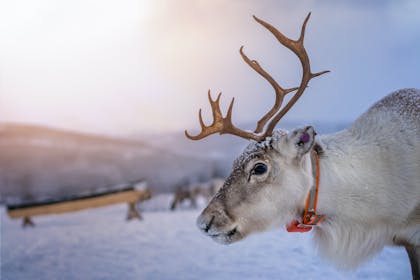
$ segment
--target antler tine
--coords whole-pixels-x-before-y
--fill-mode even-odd
[[[309,12],[304,21],[302,25],[300,36],[298,40],[297,41],[302,43],[303,44],[306,28],[307,23],[311,15],[311,12]]]
[[[198,140],[215,133],[221,128],[221,123],[223,119],[219,103],[221,95],[221,93],[218,94],[217,98],[213,101],[210,90],[208,92],[208,96],[209,102],[211,106],[213,118],[213,122],[210,126],[206,126],[203,120],[202,115],[202,111],[200,107],[199,112],[199,120],[201,128],[201,132],[197,135],[196,136],[190,135],[185,129],[185,134],[189,139],[194,140]]]
[[[212,125],[206,126],[202,118],[201,109],[199,111],[199,120],[201,128],[201,132],[196,136],[191,135],[185,130],[186,137],[192,140],[198,140],[208,136],[215,133],[224,134],[230,134],[238,136],[247,139],[252,139],[256,141],[260,141],[263,139],[262,136],[249,132],[239,129],[234,126],[232,122],[232,114],[234,101],[233,97],[229,106],[228,111],[225,118],[222,115],[219,102],[220,102],[221,92],[214,101],[211,97],[210,90],[208,92],[208,96],[212,111],[213,119]]]
[[[213,102],[210,91],[209,89],[208,93],[208,97],[212,110],[213,120],[213,124],[211,125],[217,125],[222,121],[223,117],[221,111],[219,101],[220,103],[221,91],[218,95],[217,97]]]
[[[254,132],[259,134],[263,129],[268,120],[270,120],[274,115],[280,108],[283,101],[285,95],[298,89],[298,87],[287,89],[283,89],[260,65],[257,60],[250,60],[244,52],[242,45],[240,49],[240,54],[245,62],[266,80],[270,83],[273,88],[275,92],[275,102],[272,108],[257,122],[257,126]]]
[[[255,16],[253,16],[255,20],[272,33],[281,44],[296,54],[300,61],[302,66],[302,77],[300,85],[296,93],[290,100],[283,109],[274,116],[268,125],[265,134],[264,132],[264,137],[271,136],[274,129],[279,120],[285,115],[301,96],[306,88],[310,80],[313,78],[329,72],[328,70],[320,72],[313,74],[310,69],[310,63],[309,58],[303,44],[304,40],[306,25],[310,17],[311,13],[309,13],[305,19],[302,25],[300,36],[298,40],[293,40],[287,37],[270,24],[260,19]]]

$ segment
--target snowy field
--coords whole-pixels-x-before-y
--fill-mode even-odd
[[[125,222],[126,206],[121,205],[67,214],[38,217],[34,219],[36,228],[21,229],[21,221],[8,219],[5,209],[1,208],[1,280],[64,279],[244,279],[410,279],[411,275],[408,259],[403,248],[387,248],[378,256],[357,270],[350,272],[337,271],[334,267],[317,257],[310,240],[310,234],[287,233],[281,229],[253,236],[241,242],[227,246],[219,245],[200,233],[195,226],[195,221],[198,211],[182,210],[174,212],[160,211],[143,213],[144,221]]]

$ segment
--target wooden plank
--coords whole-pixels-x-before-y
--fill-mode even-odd
[[[57,214],[70,212],[77,211],[90,208],[95,208],[114,204],[123,203],[134,203],[140,200],[149,198],[150,194],[148,190],[130,190],[128,191],[119,192],[117,193],[107,194],[90,198],[83,198],[70,201],[59,202],[57,203],[45,205],[29,207],[18,209],[8,210],[9,217],[16,219],[16,218],[29,217],[41,215],[52,214]]]

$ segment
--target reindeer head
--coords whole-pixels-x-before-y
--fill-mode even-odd
[[[232,171],[222,187],[199,217],[197,223],[199,228],[218,242],[229,243],[241,239],[251,232],[260,231],[270,227],[287,224],[298,217],[299,210],[304,208],[305,199],[313,180],[308,152],[313,146],[315,134],[313,127],[297,129],[289,133],[281,130],[275,131],[272,136],[261,142],[252,142],[234,162]]]
[[[243,52],[243,47],[240,48],[240,53],[245,62],[271,84],[274,89],[276,97],[273,107],[257,122],[257,126],[254,132],[242,130],[233,125],[232,120],[233,99],[224,118],[219,104],[221,94],[213,101],[209,91],[208,95],[213,115],[213,123],[207,127],[203,122],[200,108],[199,119],[202,130],[198,135],[192,136],[185,131],[186,136],[193,140],[198,140],[215,133],[226,134],[232,134],[252,141],[234,163],[232,171],[222,187],[198,218],[196,223],[200,229],[215,240],[222,243],[229,243],[242,239],[250,233],[264,230],[271,226],[286,224],[297,218],[299,210],[303,207],[312,182],[310,151],[314,146],[316,134],[312,126],[296,129],[289,133],[283,130],[273,131],[276,125],[303,93],[311,79],[329,71],[324,71],[313,74],[310,69],[309,58],[303,44],[306,24],[310,16],[310,13],[303,23],[299,40],[291,40],[271,25],[254,16],[255,20],[267,29],[277,38],[279,42],[297,55],[302,65],[303,70],[301,83],[299,87],[284,89],[254,60],[250,60]],[[297,91],[287,104],[281,109],[282,102],[286,94]]]

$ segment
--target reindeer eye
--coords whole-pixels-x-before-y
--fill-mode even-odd
[[[267,169],[267,165],[263,163],[258,163],[256,164],[255,164],[253,168],[251,173],[256,175],[261,175],[265,173],[266,173]]]

